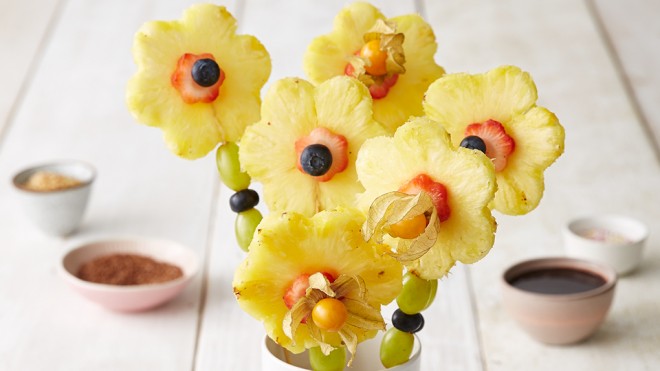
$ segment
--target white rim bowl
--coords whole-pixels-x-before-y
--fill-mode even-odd
[[[641,262],[642,252],[649,233],[647,226],[638,220],[629,217],[617,215],[604,215],[600,216],[584,217],[571,221],[564,230],[564,240],[566,254],[571,257],[603,263],[613,267],[620,276],[632,272]],[[593,229],[599,229],[622,236],[625,240],[602,241],[586,237],[584,232]]]
[[[17,191],[17,195],[23,205],[24,210],[29,219],[46,234],[56,236],[66,236],[76,230],[83,218],[88,202],[92,185],[96,177],[96,171],[94,167],[84,162],[72,160],[67,160],[44,164],[30,167],[19,172],[13,178],[13,185]],[[81,182],[77,185],[61,189],[46,191],[39,191],[26,188],[26,184],[32,175],[41,171],[52,172],[73,178]]]

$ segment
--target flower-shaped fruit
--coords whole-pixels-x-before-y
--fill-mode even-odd
[[[319,211],[354,203],[355,195],[363,191],[362,186],[358,183],[354,165],[358,150],[366,139],[387,133],[373,118],[371,101],[368,90],[355,79],[340,76],[329,80],[316,87],[303,80],[291,78],[278,81],[268,90],[262,106],[261,121],[247,128],[242,139],[239,153],[241,163],[250,176],[263,184],[265,200],[271,211],[294,211],[310,216]]]
[[[500,212],[511,215],[521,215],[530,212],[538,205],[544,190],[543,172],[564,152],[564,130],[553,113],[536,105],[537,93],[535,85],[529,74],[514,66],[503,66],[479,75],[457,74],[446,75],[430,86],[424,102],[426,115],[444,126],[450,134],[454,145],[481,150],[492,160],[495,167],[498,189],[492,207]]]
[[[485,256],[493,245],[496,224],[488,205],[493,199],[496,187],[493,165],[486,157],[479,153],[465,148],[454,148],[447,132],[437,123],[426,117],[412,119],[398,129],[393,137],[380,137],[367,140],[360,150],[356,165],[359,179],[367,190],[359,197],[358,205],[366,210],[373,206],[369,217],[384,220],[368,220],[364,229],[371,229],[367,235],[383,235],[391,245],[397,246],[396,241],[423,239],[422,245],[427,245],[420,257],[401,259],[409,271],[426,280],[443,277],[456,262],[473,263]],[[395,198],[386,206],[395,206],[392,212],[378,213],[380,201],[389,197]],[[413,204],[409,207],[397,205],[397,198]],[[395,217],[401,207],[401,217]],[[374,228],[386,228],[385,233]],[[422,233],[425,228],[433,234]],[[395,257],[403,252],[396,250]],[[418,226],[419,215],[423,216]],[[407,200],[405,194],[411,195]]]
[[[237,141],[241,136],[245,127],[259,119],[260,89],[269,77],[271,66],[268,53],[255,37],[247,35],[236,35],[236,21],[225,8],[207,4],[191,6],[179,21],[166,22],[158,21],[145,23],[135,36],[133,51],[138,70],[129,82],[127,90],[127,105],[138,121],[150,126],[160,127],[164,133],[164,138],[171,151],[184,158],[193,159],[204,156],[221,141]]]
[[[268,336],[294,353],[318,346],[327,354],[330,350],[344,345],[353,353],[358,342],[373,337],[378,329],[384,329],[385,324],[380,313],[380,306],[391,302],[401,289],[402,267],[397,261],[382,252],[385,246],[363,240],[360,229],[365,217],[359,211],[347,209],[320,212],[309,219],[297,213],[270,214],[261,223],[250,246],[247,258],[238,268],[234,277],[234,292],[242,309],[264,323]]]
[[[304,70],[312,82],[319,83],[334,76],[345,75],[357,78],[368,87],[374,100],[374,117],[392,132],[411,116],[421,115],[423,111],[421,103],[425,92],[430,84],[442,75],[445,71],[433,61],[437,46],[432,28],[418,15],[411,14],[388,19],[376,8],[370,4],[358,2],[347,6],[336,16],[332,33],[315,38],[309,46],[304,57]]]

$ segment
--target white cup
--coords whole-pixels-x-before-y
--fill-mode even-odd
[[[18,173],[13,179],[13,183],[22,202],[27,215],[37,227],[47,234],[57,236],[65,236],[71,234],[79,225],[86,209],[92,185],[96,175],[96,171],[91,165],[77,161],[62,161],[54,163],[30,167]],[[56,173],[78,180],[80,184],[72,187],[50,191],[37,191],[28,189],[24,186],[32,175],[40,171]]]
[[[635,219],[623,216],[612,215],[579,218],[570,222],[564,230],[565,251],[568,256],[598,262],[609,265],[620,275],[624,275],[633,271],[641,261],[643,248],[648,235],[648,228],[641,222]]]
[[[415,342],[409,362],[387,369],[381,364],[380,357],[380,344],[385,332],[379,332],[375,338],[363,342],[358,345],[356,356],[350,368],[345,369],[349,371],[379,371],[383,370],[392,371],[419,371],[421,367],[421,344],[419,339],[415,334]],[[299,354],[293,354],[285,350],[273,341],[266,335],[262,345],[261,357],[262,361],[262,371],[306,371],[311,369],[308,357],[307,351]]]

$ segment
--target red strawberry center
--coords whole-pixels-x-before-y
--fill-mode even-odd
[[[488,120],[483,123],[474,123],[467,126],[465,132],[465,136],[477,136],[482,139],[486,147],[485,155],[492,160],[495,170],[499,172],[506,168],[508,157],[515,151],[515,140],[507,134],[505,128],[500,122],[493,120]]]
[[[306,291],[309,286],[309,280],[310,274],[301,274],[293,281],[286,291],[283,297],[283,301],[290,310],[297,301],[306,295]],[[328,281],[332,283],[336,279],[334,275],[330,273],[326,272],[320,272],[325,276]]]
[[[376,100],[384,98],[388,95],[389,91],[396,83],[398,79],[399,75],[397,74],[392,74],[389,76],[386,75],[382,76],[373,76],[374,79],[374,83],[367,85],[368,88],[372,97],[372,99]],[[352,64],[348,63],[345,68],[344,73],[348,76],[358,78],[355,74],[355,70]]]
[[[346,139],[343,135],[336,134],[323,127],[318,127],[311,131],[309,135],[299,138],[295,143],[295,149],[297,157],[296,167],[302,172],[321,182],[325,182],[331,180],[336,174],[345,170],[348,165],[348,143]]]
[[[179,59],[176,67],[171,76],[171,83],[179,92],[184,103],[192,104],[200,102],[205,103],[213,102],[219,96],[219,89],[225,78],[225,73],[218,66],[213,55],[209,53],[197,54],[185,53]],[[210,75],[207,66],[212,66]]]
[[[448,201],[448,192],[446,187],[442,183],[436,182],[426,174],[420,174],[399,188],[399,192],[416,195],[421,191],[426,192],[431,198],[436,209],[439,221],[443,222],[449,219],[451,212]]]

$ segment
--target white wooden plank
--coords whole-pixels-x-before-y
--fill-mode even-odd
[[[639,106],[641,116],[651,130],[655,140],[656,146],[660,144],[660,90],[660,73],[658,69],[660,62],[660,23],[656,22],[660,11],[660,3],[652,0],[633,0],[624,2],[600,0],[590,0],[595,14],[604,30],[603,35],[610,43],[617,58],[621,65],[624,78],[629,85],[634,98]]]
[[[554,110],[566,129],[566,153],[546,173],[546,192],[540,207],[525,217],[498,217],[498,233],[495,247],[485,259],[471,267],[485,357],[489,370],[550,369],[575,370],[636,370],[651,369],[660,363],[657,350],[660,325],[652,313],[660,312],[660,288],[654,284],[660,277],[658,239],[652,233],[642,270],[620,280],[613,308],[601,331],[589,341],[575,346],[553,347],[536,343],[519,330],[502,308],[498,287],[500,274],[508,266],[524,258],[562,254],[561,228],[571,218],[592,213],[621,213],[641,218],[655,231],[660,223],[660,214],[655,206],[660,179],[658,165],[640,124],[637,120],[585,4],[570,0],[547,2],[512,0],[495,2],[450,0],[441,2],[426,1],[426,11],[441,41],[439,62],[452,72],[464,71],[481,72],[502,64],[515,64],[530,72],[538,85],[540,104]]]
[[[46,33],[50,24],[55,21],[59,1],[55,0],[42,1],[38,0],[10,0],[4,1],[0,15],[0,66],[0,71],[3,71],[2,88],[0,92],[0,135],[1,135],[12,110],[19,103],[19,96],[23,85],[28,83],[33,68],[38,67],[38,57],[48,37]]]
[[[259,370],[260,342],[264,335],[263,326],[240,310],[233,295],[231,284],[234,270],[245,256],[234,241],[233,225],[235,216],[228,207],[228,200],[232,191],[222,186],[216,222],[209,268],[210,273],[196,368],[200,370],[224,369],[231,370]],[[314,37],[330,32],[334,16],[344,5],[345,1],[303,2],[274,2],[262,0],[246,2],[240,25],[242,32],[256,35],[268,49],[273,61],[273,72],[267,85],[280,78],[290,76],[303,76],[302,58],[307,45]],[[426,327],[420,335],[423,341],[422,370],[437,370],[442,363],[448,369],[477,370],[482,369],[465,272],[459,267],[454,274],[441,282],[435,304],[425,313]],[[416,12],[413,2],[383,1],[375,3],[388,17]],[[390,306],[385,312],[390,313],[394,310]]]
[[[203,265],[210,211],[215,201],[213,189],[217,177],[213,159],[209,158],[195,162],[178,159],[166,149],[159,130],[137,124],[127,111],[124,101],[126,83],[135,70],[131,53],[133,35],[143,22],[154,19],[177,19],[191,2],[133,1],[94,2],[71,0],[67,4],[45,50],[37,71],[2,149],[0,162],[0,210],[0,232],[3,254],[0,268],[0,370],[184,370],[192,368],[197,330],[202,275],[176,300],[154,311],[131,315],[114,314],[86,301],[71,290],[55,275],[55,268],[68,242],[99,235],[128,234],[162,237],[183,243],[198,253]],[[8,181],[15,171],[27,165],[59,158],[74,158],[88,161],[96,166],[99,173],[85,222],[76,237],[63,240],[45,237],[35,230],[23,215]]]
[[[652,235],[642,271],[621,280],[613,312],[601,332],[588,343],[573,347],[546,347],[530,341],[502,311],[495,282],[505,266],[525,257],[561,253],[559,229],[570,217],[593,212],[621,212],[642,218],[655,230],[660,217],[651,207],[657,200],[658,168],[584,5],[568,1],[538,4],[510,0],[498,3],[450,1],[424,4],[440,42],[438,61],[451,71],[483,71],[502,63],[516,64],[532,72],[539,86],[540,102],[555,111],[567,128],[567,153],[548,172],[546,198],[539,209],[525,218],[499,218],[498,244],[488,258],[471,268],[489,369],[633,369],[650,369],[660,361],[655,353],[660,330],[654,316],[660,309],[653,284],[658,278],[658,240]],[[211,158],[193,163],[176,159],[166,151],[156,130],[134,124],[123,105],[123,87],[134,69],[129,52],[132,34],[144,20],[178,18],[186,5],[153,1],[98,4],[75,1],[68,3],[22,105],[0,155],[0,176],[7,179],[23,165],[61,157],[86,159],[99,167],[100,175],[84,227],[76,238],[111,233],[156,235],[184,242],[202,254],[205,245],[215,174]],[[27,223],[6,182],[0,185],[0,233],[5,254],[0,265],[0,370],[81,369],[188,369],[192,362],[200,279],[178,300],[154,312],[131,316],[111,314],[76,296],[55,277],[54,268],[66,242],[41,236]],[[196,365],[198,369],[258,369],[258,343],[264,330],[238,308],[230,291],[233,271],[243,256],[233,240],[233,215],[226,206],[230,192],[223,188],[214,229],[207,302]],[[274,56],[273,80],[284,76],[302,75],[301,61],[305,46],[312,37],[330,31],[331,19],[343,3],[276,4],[246,3],[243,31],[259,35]],[[421,333],[425,346],[424,369],[437,369],[439,364],[479,368],[477,339],[473,331],[459,329],[472,323],[464,270],[460,269],[440,285],[439,297],[427,315],[427,328]],[[404,14],[411,3],[378,3],[387,14]],[[272,14],[289,14],[296,25],[282,24]]]

